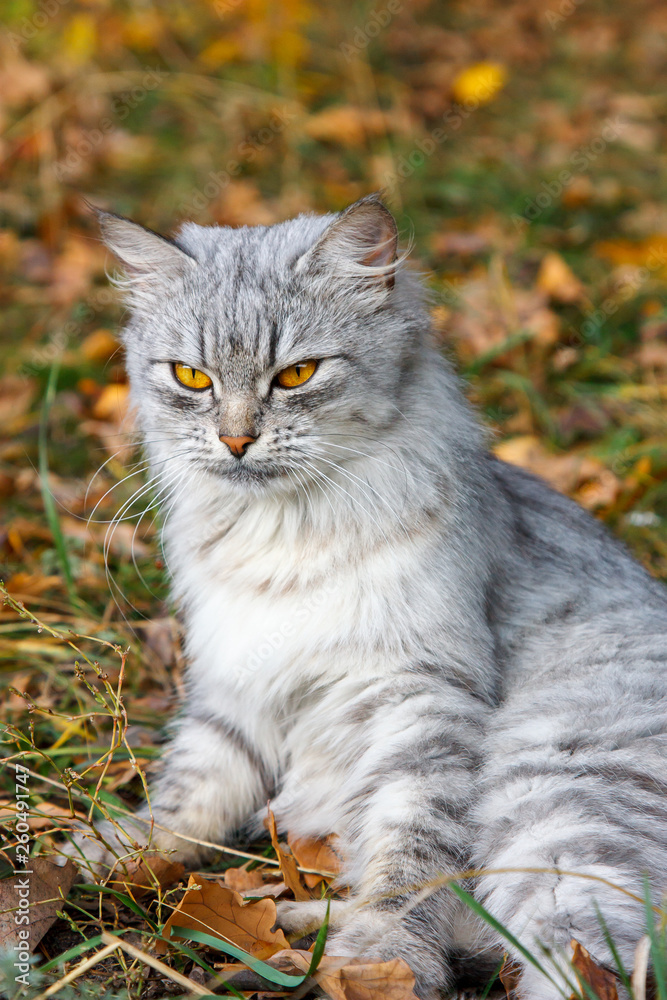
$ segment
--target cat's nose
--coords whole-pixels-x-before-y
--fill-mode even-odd
[[[255,441],[257,437],[248,435],[242,436],[234,436],[220,435],[220,441],[227,445],[231,452],[238,458],[242,457],[246,450],[249,444]]]

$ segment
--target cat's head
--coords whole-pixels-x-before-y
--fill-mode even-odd
[[[170,241],[120,216],[99,212],[103,238],[122,264],[126,276],[120,280],[132,312],[123,334],[133,399],[152,458],[196,470],[252,490],[271,488],[291,489],[295,479],[330,477],[334,465],[343,466],[385,435],[400,416],[426,326],[416,280],[400,265],[395,220],[375,195],[358,202],[339,215],[306,215],[269,227],[202,227],[189,222]]]

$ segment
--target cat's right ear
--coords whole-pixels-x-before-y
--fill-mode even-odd
[[[197,262],[172,241],[120,215],[93,208],[98,221],[104,242],[117,258],[123,267],[129,280],[133,283],[141,283],[143,279],[170,279],[185,274],[197,266]]]

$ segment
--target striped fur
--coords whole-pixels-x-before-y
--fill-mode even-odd
[[[239,830],[260,832],[268,796],[281,827],[301,836],[337,833],[344,844],[352,904],[340,909],[330,953],[405,957],[415,972],[421,997],[432,998],[452,983],[451,957],[465,947],[472,955],[499,944],[465,921],[447,890],[415,894],[428,881],[472,865],[494,869],[545,868],[559,871],[488,873],[477,881],[478,896],[524,943],[565,955],[574,936],[601,961],[610,961],[593,906],[598,901],[627,964],[642,933],[642,907],[598,878],[640,895],[644,871],[661,892],[667,869],[667,604],[664,590],[587,514],[537,480],[492,458],[453,373],[432,344],[420,285],[393,255],[391,225],[377,199],[366,199],[340,216],[306,216],[269,228],[184,227],[171,244],[118,217],[101,217],[106,239],[127,267],[131,317],[124,333],[133,395],[158,483],[167,489],[165,541],[174,594],[185,620],[189,663],[188,698],[151,799],[157,823],[193,838],[222,843]],[[323,359],[311,381],[293,391],[271,388],[278,370],[308,358]],[[213,390],[195,394],[178,385],[169,369],[174,360],[205,370],[213,380]],[[557,996],[557,989],[528,966],[519,989],[530,1000]],[[285,906],[282,921],[293,931],[322,916],[317,906]],[[197,848],[156,828],[153,842],[194,862]],[[232,456],[218,434],[258,436],[240,461]]]

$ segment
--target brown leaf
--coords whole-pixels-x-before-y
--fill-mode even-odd
[[[288,846],[279,842],[275,818],[270,808],[268,814],[268,827],[273,847],[277,855],[284,881],[293,893],[296,900],[305,901],[311,898],[310,894],[303,884],[301,880],[296,859]]]
[[[33,951],[43,936],[56,919],[57,911],[61,909],[78,872],[77,868],[69,858],[62,867],[44,858],[30,859],[30,867],[25,874],[18,872],[13,876],[0,882],[0,947],[11,948],[20,941],[19,930],[28,930],[29,950]],[[27,914],[27,921],[16,924],[15,916],[22,920],[22,914]],[[21,899],[27,900],[29,908],[20,908]]]
[[[125,864],[122,877],[115,878],[109,884],[113,887],[127,893],[136,899],[155,891],[158,885],[162,889],[168,888],[178,882],[184,875],[185,867],[182,863],[172,861],[165,857],[158,854],[146,853],[140,861],[132,861]]]
[[[557,252],[549,252],[543,257],[536,280],[537,287],[552,299],[564,303],[573,303],[581,299],[584,295],[584,289],[582,284],[562,257]]]
[[[129,404],[129,386],[125,384],[110,384],[103,389],[93,408],[93,415],[97,420],[113,422],[118,425],[122,423],[127,412]]]
[[[591,957],[587,950],[576,940],[572,939],[571,944],[573,949],[572,964],[580,983],[589,985],[599,1000],[618,1000],[617,979],[613,972],[598,965]]]
[[[188,891],[165,925],[163,936],[169,938],[174,925],[219,936],[243,949],[259,959],[265,959],[290,946],[281,930],[273,931],[277,918],[276,904],[273,899],[266,898],[255,902],[245,902],[239,894],[215,881],[210,881],[200,875],[191,875],[188,884]],[[164,950],[163,944],[159,950]]]
[[[94,331],[85,338],[81,345],[81,352],[86,360],[99,363],[106,362],[119,352],[120,346],[119,342],[108,329],[101,328]]]
[[[407,963],[399,958],[377,963],[365,963],[338,957],[324,955],[314,976],[316,983],[334,1000],[416,1000],[414,992],[415,978]],[[270,963],[285,971],[297,970],[303,974],[308,970],[312,956],[308,951],[288,950],[274,955]]]
[[[21,418],[27,413],[36,394],[37,385],[34,379],[11,375],[7,375],[0,379],[0,427],[5,431],[10,433],[19,427]]]
[[[503,964],[499,973],[499,977],[502,984],[508,997],[513,995],[517,987],[520,976],[520,965],[510,958],[507,952],[504,955]]]
[[[324,840],[306,837],[296,838],[288,833],[288,844],[298,864],[302,868],[314,869],[319,873],[305,872],[301,873],[304,882],[310,889],[314,888],[323,880],[329,883],[340,873],[342,866],[342,861],[335,849],[335,837],[328,837]]]
[[[262,872],[259,870],[247,871],[245,867],[239,868],[229,868],[224,872],[223,879],[225,886],[243,895],[250,890],[257,889],[264,886],[264,880]]]

